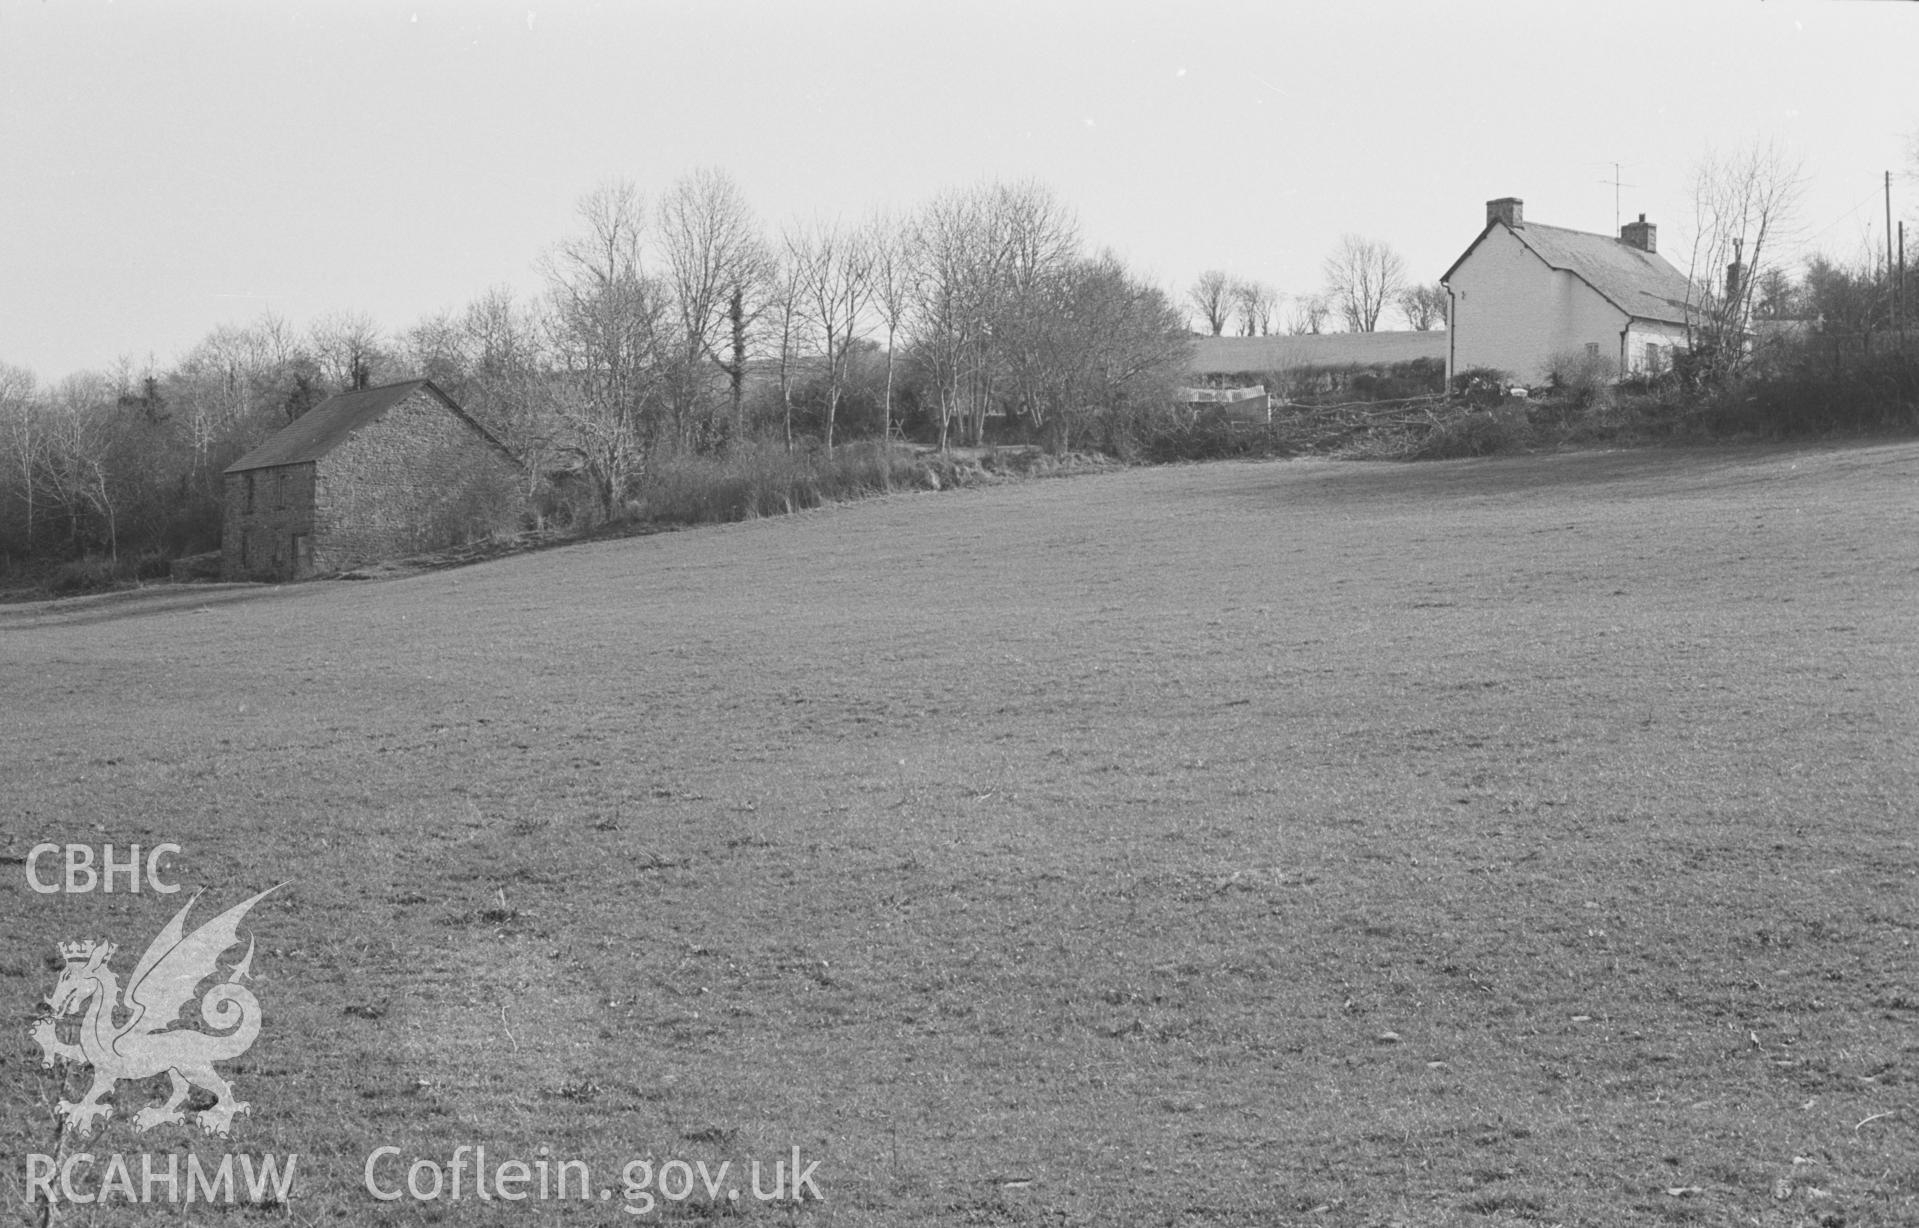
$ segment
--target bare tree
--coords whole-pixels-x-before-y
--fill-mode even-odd
[[[1254,280],[1238,280],[1231,284],[1231,304],[1242,336],[1268,335],[1272,332],[1279,296],[1268,284]]]
[[[1317,335],[1323,332],[1331,309],[1327,299],[1323,294],[1306,294],[1295,296],[1292,309],[1287,322],[1287,332],[1291,335]]]
[[[678,322],[677,341],[669,382],[678,429],[704,425],[705,364],[711,360],[728,378],[735,429],[744,428],[744,384],[747,328],[759,304],[750,301],[763,278],[767,255],[754,214],[728,174],[704,167],[682,178],[663,196],[656,211],[659,244]]]
[[[647,457],[658,433],[652,411],[660,375],[658,340],[663,291],[644,275],[641,259],[643,204],[635,187],[621,180],[596,188],[580,201],[581,232],[559,244],[544,260],[552,303],[548,336],[562,378],[554,401],[588,476],[594,483],[604,516],[612,518],[631,485],[643,475]]]
[[[1133,277],[1115,255],[1105,251],[1095,258],[1075,258],[1048,276],[1047,310],[1036,317],[1033,340],[1042,355],[1030,410],[1051,451],[1063,451],[1103,419],[1114,420],[1171,406],[1174,386],[1189,366],[1192,344],[1183,314],[1162,291]]]
[[[987,380],[1004,382],[1015,406],[1034,405],[1038,384],[1045,378],[1041,348],[1037,341],[1055,311],[1048,293],[1078,256],[1077,221],[1048,189],[1032,182],[995,185],[990,194],[987,232],[990,276],[983,279],[988,326],[981,338],[980,361],[988,367]],[[972,444],[983,442],[986,415],[992,403],[988,396],[976,397],[967,430]]]
[[[1420,331],[1442,329],[1446,326],[1447,306],[1447,292],[1437,282],[1403,287],[1394,301],[1413,330]]]
[[[1077,256],[1077,225],[1066,209],[1039,184],[990,184],[940,196],[921,211],[915,231],[917,260],[910,320],[917,359],[936,389],[942,449],[947,445],[952,422],[960,421],[966,441],[979,443],[989,411],[1008,402],[1030,406],[1044,377],[1042,347],[1035,339],[1053,305],[1048,297],[1054,276]]]
[[[882,440],[891,439],[897,344],[912,304],[916,269],[913,253],[915,238],[911,223],[879,215],[870,225],[873,260],[873,303],[885,334],[886,363],[882,410]]]
[[[1202,273],[1188,292],[1187,299],[1213,336],[1221,336],[1230,321],[1232,310],[1232,280],[1223,270],[1213,269]]]
[[[88,543],[83,527],[89,517],[96,517],[111,558],[118,555],[118,510],[108,457],[114,445],[113,409],[118,396],[108,379],[89,373],[68,377],[55,390],[46,422],[44,461],[54,504],[66,512],[69,528],[69,548],[77,551]]]
[[[511,288],[503,285],[491,288],[469,303],[460,317],[459,326],[468,358],[475,375],[504,374],[527,371],[537,366],[540,356],[539,322],[535,308],[518,300]]]
[[[984,395],[979,382],[985,368],[974,359],[984,344],[988,328],[985,282],[991,279],[992,250],[987,193],[980,190],[948,192],[932,200],[921,212],[916,223],[914,294],[910,318],[919,358],[936,389],[935,403],[939,418],[938,440],[942,452],[948,447],[952,422],[960,419],[969,401]]]
[[[1386,304],[1391,303],[1404,284],[1404,264],[1400,256],[1384,242],[1347,233],[1322,266],[1327,280],[1326,293],[1350,332],[1374,332]]]
[[[0,433],[0,445],[5,447],[9,481],[22,505],[25,526],[20,540],[28,550],[32,548],[39,502],[38,494],[44,481],[42,471],[47,443],[46,409],[37,389],[35,376],[27,369],[0,364]]]
[[[249,415],[263,411],[272,419],[268,430],[279,429],[285,422],[297,418],[325,396],[318,360],[290,322],[269,310],[239,332],[236,345],[230,354],[239,356],[257,384]]]
[[[498,286],[471,301],[455,321],[459,349],[466,364],[466,377],[460,400],[465,407],[523,462],[524,492],[530,503],[547,473],[552,455],[563,445],[547,400],[549,380],[542,338],[545,327],[536,304],[520,302],[509,287]]]
[[[466,384],[471,364],[466,347],[467,339],[456,316],[451,311],[442,311],[422,318],[399,335],[399,355],[405,370],[422,375],[459,400],[464,401]]]
[[[191,483],[203,499],[217,501],[223,492],[219,468],[236,455],[232,446],[254,444],[316,402],[321,393],[316,361],[284,318],[267,313],[247,325],[220,325],[204,337],[162,379],[176,425],[183,432],[193,460]]]
[[[168,396],[197,468],[205,467],[214,448],[222,441],[244,431],[244,426],[262,404],[265,384],[246,329],[220,325],[189,351],[166,377]]]
[[[1774,265],[1784,232],[1790,226],[1804,182],[1803,166],[1769,141],[1729,154],[1707,153],[1694,169],[1694,240],[1687,275],[1692,288],[1688,314],[1689,347],[1700,372],[1710,377],[1731,373],[1744,359],[1755,288]]]
[[[361,311],[342,311],[320,316],[309,329],[309,343],[323,379],[334,391],[360,390],[370,386],[387,362],[387,348],[381,331],[371,317]]]
[[[842,224],[816,221],[787,233],[786,248],[799,289],[801,303],[826,375],[826,414],[825,447],[832,451],[838,407],[845,391],[848,359],[860,329],[872,291],[873,254],[868,233]]]
[[[790,452],[794,448],[793,393],[806,326],[803,284],[795,261],[788,255],[773,265],[768,274],[766,312],[767,330],[774,352],[778,387],[783,413],[785,447]]]

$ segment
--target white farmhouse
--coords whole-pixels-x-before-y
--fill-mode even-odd
[[[1673,352],[1687,348],[1688,279],[1656,252],[1656,227],[1643,216],[1623,226],[1619,238],[1526,222],[1520,198],[1489,200],[1485,228],[1440,280],[1449,293],[1447,377],[1472,368],[1495,368],[1524,383],[1539,380],[1559,356],[1598,358],[1622,375],[1653,373],[1670,368]]]

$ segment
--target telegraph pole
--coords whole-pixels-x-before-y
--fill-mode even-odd
[[[1894,274],[1893,253],[1894,244],[1890,195],[1890,170],[1885,172],[1886,256],[1886,264],[1888,280],[1888,290],[1892,288]]]

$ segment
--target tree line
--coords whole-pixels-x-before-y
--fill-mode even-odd
[[[1322,264],[1323,286],[1292,296],[1292,310],[1282,318],[1280,309],[1285,297],[1265,282],[1234,277],[1219,268],[1202,272],[1188,292],[1186,303],[1210,335],[1303,335],[1324,333],[1336,319],[1349,332],[1377,332],[1388,308],[1396,308],[1408,326],[1421,332],[1446,326],[1446,296],[1439,284],[1410,282],[1403,259],[1387,242],[1347,233]]]
[[[522,296],[502,287],[395,331],[356,311],[330,313],[301,329],[277,314],[218,327],[168,366],[122,362],[43,385],[27,370],[0,362],[0,565],[139,550],[170,558],[218,546],[224,467],[332,394],[420,376],[434,380],[526,463],[530,505],[558,485],[591,492],[570,509],[590,519],[614,518],[645,484],[650,463],[669,454],[723,452],[736,440],[776,438],[789,449],[832,449],[848,436],[915,437],[940,446],[981,443],[996,422],[1055,449],[1106,445],[1170,412],[1173,388],[1187,367],[1189,334],[1176,304],[1108,252],[1090,251],[1069,208],[1041,184],[992,182],[947,191],[902,216],[806,220],[767,230],[726,172],[703,168],[647,200],[632,182],[607,182],[580,199],[575,226],[540,261],[541,292]]]

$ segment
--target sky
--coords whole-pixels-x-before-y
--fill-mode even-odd
[[[1528,220],[1612,234],[1617,215],[1657,223],[1660,249],[1683,269],[1692,216],[1691,174],[1704,154],[1770,140],[1804,165],[1796,248],[1850,259],[1884,249],[1884,171],[1893,171],[1893,217],[1919,232],[1919,90],[1911,83],[1919,4],[1844,0],[1230,2],[817,0],[389,3],[370,0],[0,0],[0,359],[50,380],[120,360],[170,365],[215,327],[274,312],[302,328],[329,312],[357,311],[396,331],[499,286],[538,293],[540,255],[575,229],[577,200],[606,180],[629,179],[649,198],[698,166],[728,171],[772,234],[797,221],[909,210],[944,190],[991,180],[1038,180],[1076,213],[1088,248],[1110,248],[1176,296],[1209,267],[1267,282],[1288,296],[1318,289],[1323,260],[1346,232],[1390,242],[1417,281],[1435,281],[1481,229],[1487,199],[1521,196]]]

